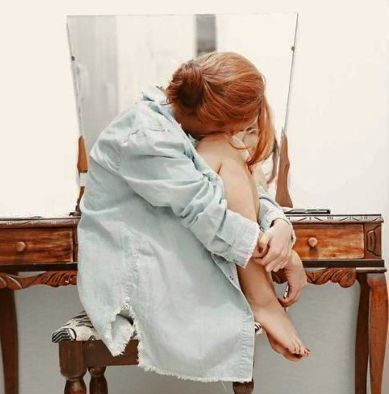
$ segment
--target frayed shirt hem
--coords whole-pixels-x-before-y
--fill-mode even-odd
[[[146,371],[151,371],[163,375],[175,376],[177,378],[184,380],[189,380],[201,382],[218,382],[222,381],[235,382],[252,382],[252,375],[246,378],[229,376],[217,377],[202,377],[194,376],[179,374],[178,373],[158,368],[152,365],[146,364],[143,362],[137,365]]]
[[[133,330],[119,330],[114,344],[112,341],[112,334],[104,336],[105,338],[110,337],[111,341],[104,340],[104,342],[114,357],[119,356],[124,354],[127,345],[133,337],[135,331],[138,342],[137,351],[138,354],[137,359],[137,366],[146,371],[154,372],[162,375],[173,376],[179,379],[186,380],[190,380],[200,382],[219,382],[223,381],[232,382],[252,382],[252,375],[247,377],[237,376],[195,376],[183,374],[177,372],[166,370],[145,362],[144,357],[144,348],[143,333],[139,326],[139,322],[136,317],[134,310],[134,308],[129,304],[128,297],[120,310],[127,309],[133,321]],[[115,323],[115,316],[121,311],[118,311],[113,319],[111,323]],[[112,325],[111,327],[111,334],[112,332]]]

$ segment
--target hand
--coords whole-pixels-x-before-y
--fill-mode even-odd
[[[301,260],[298,254],[292,249],[291,257],[288,262],[284,269],[284,273],[286,277],[288,284],[288,292],[286,298],[279,298],[279,301],[283,307],[288,307],[296,302],[299,298],[301,294],[302,290],[307,284],[307,277]]]
[[[255,262],[265,267],[267,272],[274,271],[276,272],[280,269],[284,268],[290,259],[292,248],[291,240],[292,228],[284,219],[276,219],[273,226],[262,235],[258,242],[259,253],[257,255],[253,255]]]

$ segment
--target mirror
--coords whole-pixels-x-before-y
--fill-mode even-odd
[[[173,73],[180,64],[203,53],[211,51],[235,51],[249,58],[266,78],[266,93],[271,107],[279,145],[286,128],[289,88],[291,78],[297,21],[297,13],[270,13],[265,14],[141,15],[100,16],[68,16],[67,22],[80,132],[85,139],[88,153],[98,135],[110,122],[114,117],[129,107],[140,97],[142,87],[150,84],[166,87]],[[272,168],[272,161],[270,157],[262,166],[267,177]]]

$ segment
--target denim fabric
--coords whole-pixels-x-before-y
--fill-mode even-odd
[[[259,225],[227,209],[222,180],[219,175],[210,168],[196,151],[194,142],[174,119],[172,109],[159,89],[148,86],[139,102],[116,117],[101,133],[89,154],[89,167],[84,194],[80,203],[82,215],[77,229],[79,244],[78,293],[85,310],[112,355],[121,355],[133,332],[128,320],[123,316],[123,310],[132,316],[139,339],[138,360],[140,367],[163,374],[199,381],[249,381],[252,377],[254,349],[254,322],[252,312],[239,286],[236,265],[245,267],[253,251],[260,228],[267,229],[275,218],[282,218],[288,221],[279,206],[267,195],[265,214],[259,214]]]

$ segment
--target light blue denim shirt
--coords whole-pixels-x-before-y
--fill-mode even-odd
[[[145,88],[140,101],[114,119],[101,133],[89,154],[89,167],[84,194],[80,203],[82,215],[77,230],[79,243],[78,290],[81,302],[91,321],[113,356],[121,354],[136,330],[139,339],[138,356],[139,367],[159,373],[199,381],[249,381],[252,377],[254,350],[254,326],[253,314],[239,286],[236,265],[245,267],[254,249],[260,229],[267,230],[276,218],[282,218],[290,223],[279,206],[269,196],[262,192],[258,224],[228,209],[220,176],[209,167],[195,149],[195,141],[187,135],[176,121],[163,93],[155,87]],[[134,327],[123,317],[126,313],[134,319]]]

